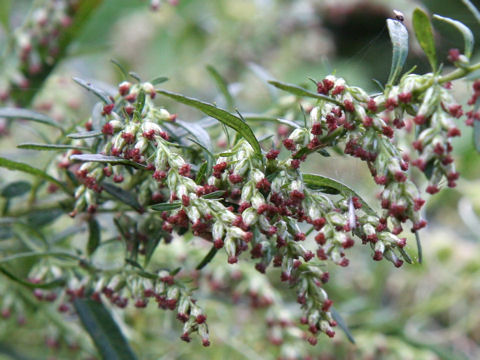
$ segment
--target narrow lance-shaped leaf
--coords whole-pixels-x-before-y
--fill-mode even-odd
[[[145,169],[145,166],[136,162],[118,157],[98,154],[75,154],[70,156],[70,160],[76,160],[86,162],[93,162],[108,163],[114,165],[125,165],[130,166],[141,169]]]
[[[213,66],[209,65],[208,64],[207,69],[207,70],[215,81],[217,85],[218,88],[224,97],[226,101],[227,108],[231,111],[234,107],[234,100],[232,96],[229,91],[227,82],[222,76]]]
[[[63,131],[62,126],[46,115],[31,110],[25,109],[15,108],[11,108],[5,107],[7,108],[0,108],[0,118],[19,119],[27,120],[40,123],[54,127],[59,129]]]
[[[433,15],[434,19],[444,22],[453,26],[461,33],[464,39],[464,54],[467,58],[471,57],[474,45],[474,37],[472,31],[465,25],[460,21],[438,15]]]
[[[224,190],[219,190],[212,192],[202,196],[202,198],[207,199],[216,199],[220,198],[224,195],[226,191]]]
[[[175,202],[171,203],[164,203],[156,204],[152,206],[151,207],[152,210],[161,211],[169,211],[177,209],[181,207],[183,205],[179,202]]]
[[[331,313],[333,318],[337,323],[339,327],[340,327],[347,337],[349,341],[353,344],[355,344],[355,340],[351,332],[346,323],[342,317],[336,310],[336,309],[332,307],[331,309]]]
[[[343,107],[343,103],[337,100],[325,95],[315,93],[303,88],[298,86],[277,81],[271,80],[268,82],[275,87],[300,97],[308,97],[327,101]]]
[[[408,31],[401,21],[391,19],[387,19],[387,25],[389,33],[390,38],[392,43],[392,63],[387,85],[393,85],[400,74],[403,68],[406,58],[408,54]]]
[[[474,125],[473,138],[474,144],[477,151],[478,152],[480,153],[480,121],[474,121]],[[480,98],[478,98],[474,106],[474,112],[477,112],[480,107]]]
[[[206,255],[196,267],[196,270],[200,270],[204,268],[208,263],[212,261],[218,250],[217,249],[215,246],[212,246],[212,247],[208,253]]]
[[[130,192],[114,185],[112,184],[107,183],[103,183],[102,185],[104,190],[108,193],[116,198],[122,202],[130,206],[136,210],[140,212],[143,212],[143,208],[141,206],[138,202],[135,196]]]
[[[72,133],[67,135],[68,138],[75,139],[81,139],[95,137],[101,136],[103,135],[101,131],[85,131],[87,132]]]
[[[110,59],[111,62],[118,68],[122,75],[124,80],[127,78],[128,74],[128,73],[125,69],[120,63],[120,62],[115,59]]]
[[[251,114],[244,114],[244,118],[248,123],[249,121],[256,122],[275,122],[289,126],[295,128],[300,128],[300,125],[290,120],[279,118],[267,116]]]
[[[196,138],[201,146],[206,149],[209,153],[213,152],[212,142],[210,136],[206,130],[198,124],[191,122],[186,122],[179,120],[175,120],[175,124],[179,126]]]
[[[424,51],[428,59],[433,70],[435,71],[437,67],[437,62],[435,45],[431,22],[428,16],[424,11],[419,8],[416,8],[413,13],[413,17],[412,22],[417,40]]]
[[[136,357],[122,333],[120,329],[109,312],[102,303],[97,302],[93,300],[77,298],[74,302],[75,309],[84,327],[91,337],[100,354],[103,359],[131,360],[135,360]]]
[[[350,197],[357,197],[361,201],[363,205],[362,209],[368,213],[372,214],[376,214],[374,210],[352,189],[346,185],[340,182],[330,178],[324,176],[312,174],[303,174],[303,179],[306,185],[312,189],[319,188],[331,188],[336,190],[345,196]]]
[[[76,150],[90,150],[86,147],[60,144],[50,144],[30,143],[24,143],[17,145],[17,148],[24,149],[32,150],[49,151],[61,151],[73,149]]]
[[[97,220],[93,218],[88,221],[89,235],[87,247],[87,251],[88,255],[92,255],[98,247],[100,243],[101,239],[101,234],[100,227]]]
[[[151,84],[154,85],[158,85],[165,82],[169,80],[169,78],[168,77],[160,76],[158,77],[157,77],[150,81]]]
[[[81,86],[94,94],[99,98],[105,103],[107,104],[111,103],[111,102],[107,93],[103,90],[97,87],[91,83],[86,81],[79,78],[74,77],[73,80]]]
[[[41,289],[51,289],[60,287],[65,285],[65,279],[61,278],[52,280],[48,282],[42,283],[32,283],[28,281],[22,279],[14,274],[8,270],[4,266],[0,266],[0,273],[7,277],[11,280],[16,282],[24,286],[32,289],[36,288]]]
[[[30,191],[31,187],[30,183],[29,183],[25,181],[16,181],[8,184],[4,187],[3,188],[0,195],[6,198],[12,198],[24,195]]]
[[[157,90],[158,93],[166,96],[186,105],[191,106],[218,120],[236,131],[248,141],[257,154],[261,154],[261,148],[251,128],[238,117],[222,109],[216,107],[208,103],[168,91],[162,90]]]
[[[59,186],[62,190],[68,194],[71,194],[71,192],[64,183],[63,183],[49,175],[45,172],[39,169],[33,167],[27,164],[18,162],[4,158],[0,157],[0,167],[6,168],[10,170],[19,171],[33,175]]]
[[[418,262],[421,264],[423,261],[423,254],[422,250],[421,241],[418,231],[415,232],[415,233],[417,249],[418,258]]]

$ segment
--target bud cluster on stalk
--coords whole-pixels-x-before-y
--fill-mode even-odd
[[[147,308],[149,302],[156,303],[157,308],[175,311],[177,319],[183,324],[182,340],[189,342],[191,334],[195,332],[199,334],[205,347],[209,345],[208,327],[206,323],[207,318],[203,310],[197,304],[191,293],[180,280],[166,270],[160,270],[156,274],[150,273],[146,274],[128,266],[115,272],[96,269],[80,279],[77,272],[63,270],[59,267],[40,262],[35,265],[30,272],[29,282],[33,284],[44,284],[60,278],[65,279],[66,283],[65,288],[51,289],[33,288],[33,295],[39,301],[50,303],[59,313],[68,314],[75,314],[73,300],[87,298],[100,302],[107,301],[113,306],[123,309],[130,304],[139,309]],[[8,302],[4,302],[3,306],[6,317],[10,315]]]
[[[431,194],[438,192],[440,183],[445,179],[450,187],[454,186],[459,174],[455,170],[451,153],[452,149],[451,138],[461,134],[454,121],[464,113],[450,94],[449,84],[442,86],[438,85],[439,79],[432,74],[420,75],[408,74],[403,77],[398,85],[388,87],[383,94],[371,98],[362,88],[347,85],[344,79],[328,76],[318,83],[317,90],[319,94],[329,96],[329,99],[319,101],[317,105],[311,109],[307,127],[296,129],[282,142],[286,149],[292,151],[292,163],[297,167],[299,161],[304,161],[309,153],[335,144],[344,143],[344,152],[366,162],[376,183],[384,187],[380,197],[383,213],[379,224],[374,226],[381,232],[391,226],[393,234],[401,234],[404,224],[409,219],[412,223],[412,231],[417,231],[427,224],[418,213],[425,201],[420,196],[420,192],[412,180],[409,165],[417,166],[430,179],[425,191]],[[416,158],[411,160],[407,149],[402,149],[397,143],[394,135],[396,130],[404,129],[410,133],[415,126],[415,139],[411,145],[420,155]]]

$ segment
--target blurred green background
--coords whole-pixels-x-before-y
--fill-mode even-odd
[[[230,82],[240,112],[261,112],[270,109],[272,90],[265,85],[265,77],[300,84],[309,84],[308,77],[319,79],[333,71],[353,84],[377,91],[373,78],[385,84],[389,72],[391,49],[384,19],[393,16],[393,9],[403,11],[409,27],[411,11],[418,5],[431,12],[457,19],[470,26],[475,35],[480,33],[480,27],[460,0],[439,1],[301,0],[183,0],[175,7],[165,4],[156,12],[150,11],[147,0],[105,0],[36,99],[36,107],[52,105],[51,111],[58,119],[88,115],[95,100],[72,83],[72,76],[115,84],[123,80],[121,73],[109,60],[113,58],[145,80],[162,75],[170,78],[164,88],[223,105],[205,66],[211,64]],[[203,349],[196,339],[188,346],[178,339],[180,328],[172,314],[149,308],[144,312],[130,310],[125,321],[132,326],[124,329],[141,359],[273,359],[278,357],[324,359],[480,359],[480,180],[480,158],[473,148],[470,129],[462,127],[464,136],[456,142],[455,158],[463,178],[456,189],[445,190],[431,201],[425,212],[430,225],[421,234],[424,251],[424,263],[395,269],[387,262],[375,263],[358,246],[349,268],[331,269],[331,279],[326,289],[355,336],[356,344],[350,344],[340,330],[334,340],[322,339],[315,348],[295,338],[295,334],[286,334],[282,347],[271,346],[266,339],[265,310],[252,311],[242,300],[234,306],[229,296],[207,290],[200,296],[208,312],[213,346]],[[45,333],[58,331],[47,318],[32,318],[27,327],[17,327],[14,319],[0,321],[0,359],[77,358],[76,353],[66,349],[52,350],[43,345]],[[364,164],[340,158],[333,161],[319,157],[307,164],[311,171],[333,176],[350,185],[366,198],[374,199],[375,187]],[[435,24],[439,57],[444,63],[448,49],[462,46],[461,36],[442,24]],[[23,128],[14,128],[10,138],[1,138],[0,149],[3,155],[13,154],[15,145],[32,137]],[[428,63],[412,36],[410,53],[405,70],[417,64],[416,73],[428,72]],[[179,244],[169,248],[162,246],[158,260],[176,264],[185,249]],[[199,113],[161,99],[157,101],[189,121],[201,118]],[[12,25],[19,25],[31,1],[15,0],[12,11]],[[460,102],[466,103],[470,84],[462,83],[454,88]],[[211,263],[211,273],[228,271],[222,262]],[[294,299],[285,298],[285,307],[295,313]],[[257,281],[258,275],[252,273],[250,281]]]

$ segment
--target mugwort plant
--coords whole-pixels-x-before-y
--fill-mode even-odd
[[[373,261],[388,261],[395,267],[422,261],[419,233],[427,224],[421,212],[427,198],[445,187],[455,187],[459,176],[454,164],[452,138],[463,136],[458,126],[462,120],[478,134],[480,80],[466,78],[480,68],[480,63],[472,64],[473,33],[461,22],[435,14],[434,20],[447,23],[459,30],[465,41],[463,48],[452,48],[444,61],[456,69],[446,73],[438,63],[430,18],[421,8],[413,12],[413,30],[433,69],[428,74],[415,74],[415,69],[402,73],[408,50],[408,32],[401,16],[386,20],[393,48],[390,78],[380,92],[371,94],[334,73],[316,81],[314,90],[273,80],[269,84],[294,96],[272,106],[275,116],[241,114],[161,88],[166,77],[143,82],[135,73],[125,79],[113,91],[75,77],[74,81],[98,99],[88,119],[79,118],[72,124],[59,123],[43,114],[26,109],[35,94],[32,90],[44,81],[65,52],[74,34],[69,29],[79,27],[101,1],[64,0],[47,2],[33,10],[24,26],[16,32],[8,51],[11,61],[0,84],[2,136],[22,119],[51,126],[56,138],[44,143],[22,143],[18,148],[55,152],[43,168],[1,157],[0,167],[33,175],[34,182],[2,180],[3,205],[0,235],[4,239],[0,261],[1,314],[5,320],[15,315],[20,323],[44,312],[55,329],[46,344],[55,349],[61,340],[79,348],[90,346],[77,339],[71,326],[84,325],[103,358],[135,358],[122,334],[125,323],[119,326],[106,308],[153,307],[173,311],[183,328],[178,335],[187,342],[198,335],[203,346],[210,346],[208,316],[196,291],[205,285],[238,299],[247,296],[253,308],[270,308],[267,319],[269,341],[279,346],[288,333],[315,346],[320,336],[334,337],[339,326],[352,337],[324,287],[336,265],[347,267],[354,251],[368,251]],[[332,151],[355,158],[366,166],[379,190],[378,204],[370,204],[340,180],[302,171],[302,166],[320,153],[327,162]],[[160,262],[157,257],[161,245],[181,242],[185,263]],[[207,116],[182,121],[182,112],[164,108],[167,99],[198,109]],[[466,109],[453,97],[451,88],[456,81],[469,81],[472,91]],[[58,217],[74,219],[75,226],[53,236],[47,226]],[[282,297],[295,296],[300,313],[285,318]],[[232,110],[234,100],[219,72],[209,67]],[[198,264],[190,262],[205,248],[186,241],[193,236],[211,247]],[[110,243],[121,243],[121,254],[97,256]],[[418,244],[418,255],[406,248],[409,231],[415,234]],[[87,229],[87,235],[75,236],[79,228]],[[67,326],[67,318],[78,320]],[[299,116],[287,119],[290,112]]]

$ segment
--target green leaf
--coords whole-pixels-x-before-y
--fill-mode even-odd
[[[28,224],[35,228],[39,228],[49,224],[56,220],[59,217],[64,214],[64,211],[57,209],[50,209],[46,210],[39,210],[31,212],[27,215],[27,220]]]
[[[227,82],[222,76],[213,66],[209,65],[208,64],[207,69],[207,70],[215,81],[220,92],[221,92],[225,99],[226,103],[228,109],[231,110],[234,108],[234,100],[232,96],[229,91]]]
[[[475,149],[478,151],[476,152],[480,152],[480,121],[474,121],[474,125],[473,138]],[[474,105],[473,111],[476,112],[477,112],[480,107],[480,96],[476,101]]]
[[[135,360],[136,357],[122,333],[120,329],[108,311],[103,304],[90,299],[76,298],[74,304],[76,311],[84,327],[89,334],[103,359],[128,360]]]
[[[159,243],[161,239],[160,235],[156,234],[149,234],[148,240],[147,241],[145,245],[145,247],[144,268],[147,267],[155,250]]]
[[[461,33],[464,39],[464,54],[467,58],[471,57],[474,45],[474,37],[472,31],[465,25],[461,22],[450,18],[437,15],[433,15],[433,19],[444,22],[453,26]]]
[[[52,183],[56,185],[68,194],[72,193],[70,189],[67,188],[65,184],[61,182],[49,175],[45,172],[39,169],[33,167],[27,164],[18,162],[4,158],[0,157],[0,167],[6,168],[15,171],[19,171],[30,174]]]
[[[156,85],[158,85],[165,82],[169,80],[169,78],[168,77],[160,76],[161,77],[157,77],[150,81],[151,84],[155,86]]]
[[[35,284],[28,281],[22,279],[18,277],[11,272],[7,270],[4,266],[0,266],[0,273],[1,273],[10,279],[22,285],[32,289],[36,288],[41,289],[51,289],[63,286],[65,285],[65,281],[63,278],[57,279],[44,283],[35,283]]]
[[[76,160],[86,162],[93,162],[108,163],[114,165],[125,165],[140,169],[145,169],[145,165],[126,159],[118,157],[98,154],[77,154],[69,156],[71,160]]]
[[[137,200],[135,196],[130,192],[114,185],[109,183],[103,183],[102,186],[105,191],[119,200],[128,205],[139,212],[143,212],[144,210]]]
[[[111,102],[109,98],[109,95],[103,90],[97,87],[91,83],[76,77],[72,79],[81,86],[94,94],[106,104],[110,104]]]
[[[392,43],[392,63],[387,85],[393,85],[400,74],[404,65],[406,58],[408,54],[408,32],[405,26],[399,21],[391,19],[387,19],[387,25],[389,33],[390,38]]]
[[[101,136],[104,134],[100,131],[85,131],[87,132],[72,133],[67,135],[68,138],[75,139],[81,139],[95,137]]]
[[[16,108],[11,108],[5,107],[7,108],[0,108],[0,117],[14,119],[20,119],[27,120],[52,126],[59,129],[63,131],[62,126],[46,115],[31,110]]]
[[[4,27],[5,33],[9,34],[10,23],[9,18],[10,20],[10,13],[12,1],[10,0],[4,0],[0,1],[0,24]]]
[[[248,141],[257,154],[261,155],[261,148],[251,128],[238,117],[222,109],[216,107],[208,103],[168,91],[162,90],[157,90],[157,92],[186,105],[191,106],[218,120],[236,131]]]
[[[412,23],[416,37],[420,45],[427,56],[427,57],[434,72],[437,67],[437,62],[435,44],[432,28],[430,20],[428,16],[424,11],[419,8],[416,8],[413,13]]]
[[[182,206],[181,202],[174,202],[170,203],[162,203],[151,206],[151,209],[157,211],[169,211],[177,209],[181,207]]]
[[[331,311],[332,317],[337,323],[340,328],[345,334],[350,342],[355,345],[355,340],[351,332],[346,323],[342,317],[336,310],[333,306],[330,310]]]
[[[88,221],[89,235],[87,247],[87,253],[88,255],[92,255],[98,247],[101,241],[101,234],[100,227],[97,220],[94,218],[92,218]]]
[[[222,197],[225,193],[227,191],[223,190],[217,190],[219,191],[215,191],[202,196],[202,198],[207,199],[218,199]]]
[[[248,123],[248,121],[257,122],[275,122],[289,126],[295,128],[300,128],[300,125],[290,120],[273,117],[258,115],[250,114],[246,114],[245,116],[244,114],[244,118]]]
[[[31,184],[25,181],[16,181],[8,184],[4,187],[3,188],[0,195],[8,199],[21,196],[29,192],[31,188]]]
[[[346,185],[333,179],[324,176],[312,174],[303,174],[303,181],[309,188],[314,189],[330,188],[335,190],[347,197],[357,197],[361,201],[363,205],[362,209],[366,212],[370,214],[376,214],[374,210],[352,189]]]
[[[133,78],[139,82],[142,82],[140,75],[135,72],[131,71],[128,74]]]
[[[123,79],[126,79],[128,77],[128,73],[122,65],[118,61],[114,59],[110,59],[110,60],[119,70],[123,76]]]
[[[134,113],[134,118],[138,121],[140,122],[142,118],[142,113],[145,105],[145,101],[146,97],[145,92],[143,89],[141,89],[137,97],[136,106]]]
[[[206,161],[204,162],[203,162],[199,169],[195,180],[196,184],[201,184],[206,174],[208,167],[208,162]]]
[[[196,270],[200,270],[202,269],[213,259],[217,252],[218,251],[216,247],[215,249],[215,246],[212,246],[212,247],[208,253],[206,255],[196,267]]]
[[[193,122],[190,123],[179,120],[176,120],[174,124],[178,125],[197,139],[199,144],[210,154],[213,152],[212,142],[210,136],[206,130],[199,125]]]
[[[18,147],[16,148],[33,150],[50,151],[60,151],[73,149],[78,150],[89,150],[89,148],[85,147],[69,145],[59,144],[50,144],[30,143],[23,143],[16,146]]]
[[[415,231],[416,244],[417,246],[418,262],[421,264],[423,261],[423,254],[422,250],[421,241],[419,234],[419,231]]]
[[[480,154],[480,121],[475,121],[474,124],[474,130],[473,135],[475,147],[478,153],[479,152]]]
[[[270,80],[268,83],[280,89],[290,93],[299,97],[308,97],[327,101],[343,107],[343,103],[328,96],[320,94],[315,93],[301,87],[295,85],[284,83],[278,81]]]
[[[406,252],[404,248],[400,248],[398,249],[401,254],[403,258],[408,264],[412,264],[413,262],[411,258],[407,252]]]

